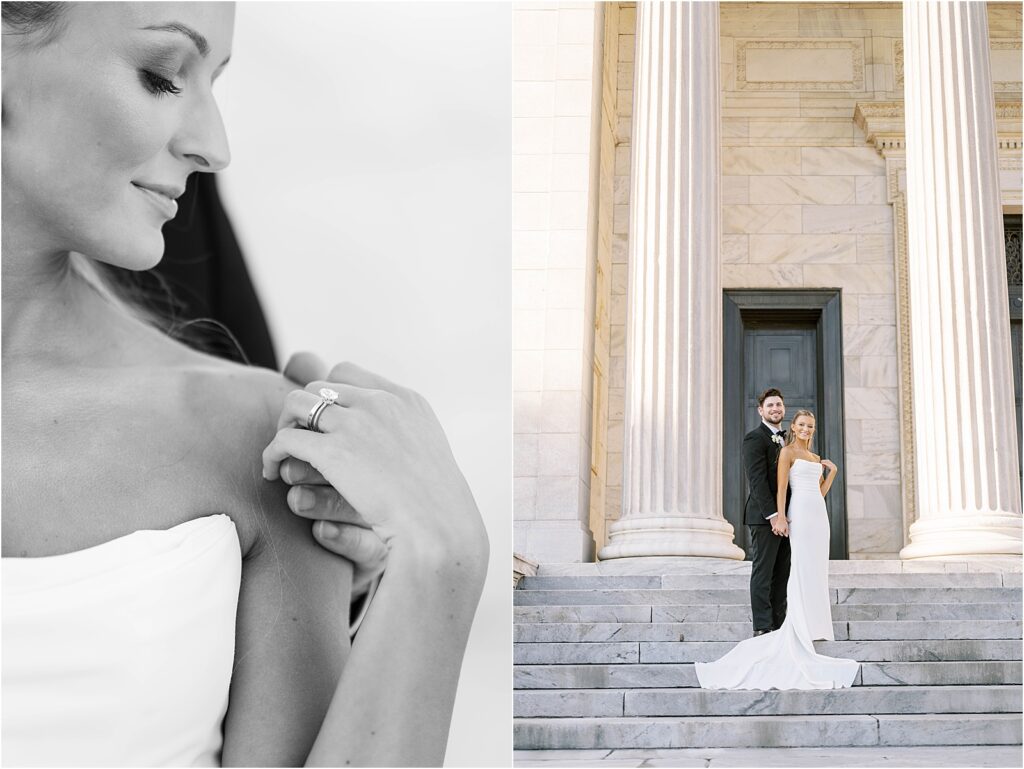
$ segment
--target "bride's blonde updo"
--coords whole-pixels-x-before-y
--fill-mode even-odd
[[[797,420],[802,416],[808,416],[814,420],[816,428],[816,417],[812,411],[804,409],[800,409],[794,415],[790,423],[790,428],[787,433],[786,442],[786,446],[792,445],[796,439],[796,435],[793,426]],[[809,450],[813,444],[813,433],[808,445]]]

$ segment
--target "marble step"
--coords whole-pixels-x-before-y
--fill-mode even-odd
[[[697,681],[692,663],[628,664],[516,664],[513,669],[514,689],[624,689],[696,687]],[[1021,684],[1022,666],[1020,661],[946,661],[912,662],[881,661],[877,662],[863,662],[854,686],[950,686],[1017,685]]]
[[[547,665],[692,663],[717,660],[736,645],[731,641],[698,641],[694,642],[664,642],[514,643],[513,664]],[[879,640],[815,642],[815,651],[828,656],[854,659],[863,662],[1008,661],[1022,660],[1020,640],[970,640]]]
[[[724,589],[749,588],[750,574],[668,574],[660,576],[630,575],[616,576],[541,576],[526,577],[519,583],[518,590],[647,589]],[[952,573],[868,574],[829,574],[829,586],[834,588],[843,587],[941,587],[958,588],[981,587],[1020,587],[1022,574],[1018,573]]]
[[[735,561],[716,558],[645,556],[609,560],[597,563],[555,563],[543,564],[538,568],[536,576],[607,576],[640,575],[660,576],[669,575],[720,575],[751,574],[751,561]],[[828,565],[829,574],[992,573],[1024,573],[1024,563],[1019,556],[989,556],[960,559],[920,560],[829,560]]]
[[[577,749],[745,747],[824,747],[890,745],[1017,745],[1022,741],[1021,715],[1014,714],[907,714],[721,717],[715,716],[681,717],[565,718],[520,718],[514,720],[514,749]]]
[[[558,605],[643,605],[647,606],[736,604],[749,606],[749,589],[641,589],[541,590],[513,590],[513,603],[517,606]],[[830,602],[834,604],[997,603],[1021,604],[1022,590],[1018,587],[991,587],[969,588],[929,587],[912,588],[888,587],[842,587],[829,589]]]
[[[694,748],[660,749],[514,750],[512,756],[513,766],[517,769],[599,769],[603,767],[664,767],[704,769],[751,767],[758,769],[819,769],[823,767],[918,767],[930,769],[961,769],[965,767],[1013,767],[1022,764],[1021,745],[989,746],[967,745],[945,746],[861,746],[778,748]]]
[[[846,714],[919,713],[1021,713],[1020,687],[1005,685],[1001,686],[949,686],[893,687],[861,686],[847,690],[727,691],[711,692],[699,689],[643,689],[521,690],[514,692],[514,715],[518,718],[538,718],[650,716],[717,716]]]
[[[663,606],[625,605],[525,605],[514,607],[514,618],[516,623],[602,623],[741,622],[751,624],[751,611],[748,604],[708,605],[667,605]],[[942,603],[844,604],[831,606],[834,621],[919,621],[992,619],[1005,621],[1022,619],[1022,607],[1020,603]]]
[[[616,623],[549,623],[516,623],[513,628],[514,641],[520,643],[579,642],[620,642],[737,641],[752,637],[750,622]],[[952,620],[947,622],[902,621],[833,622],[835,640],[964,639],[1021,639],[1022,625],[1021,621],[975,620]]]

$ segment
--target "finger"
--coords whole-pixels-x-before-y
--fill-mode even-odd
[[[313,353],[306,351],[299,351],[292,355],[283,369],[284,376],[292,381],[304,386],[311,381],[324,378],[328,370],[327,364],[319,357]]]
[[[297,389],[287,393],[277,425],[278,430],[293,426],[305,429],[311,412],[324,400],[318,395],[306,389]],[[324,408],[317,421],[319,432],[332,432],[340,426],[339,418],[344,409],[356,404],[365,391],[343,385],[335,385],[330,388],[335,390],[339,396],[335,403]],[[316,382],[309,385],[311,387],[322,383]]]
[[[293,485],[303,484],[310,485],[324,485],[328,483],[316,469],[304,461],[290,457],[281,462],[280,471],[281,478],[288,484]]]
[[[263,478],[272,481],[280,479],[280,465],[287,457],[293,457],[307,462],[316,467],[315,457],[322,453],[323,443],[325,436],[308,430],[292,428],[286,428],[278,431],[274,438],[262,452]]]
[[[395,383],[379,375],[362,368],[352,362],[343,362],[334,366],[330,371],[327,377],[329,381],[347,384],[369,389],[377,389],[393,393],[397,393],[405,389]]]
[[[287,496],[288,506],[296,515],[313,520],[327,520],[369,528],[369,524],[336,490],[329,486],[300,485],[289,489]]]
[[[348,524],[319,521],[313,524],[313,534],[318,543],[325,548],[352,561],[361,568],[377,565],[386,558],[387,548],[383,541],[371,530]]]

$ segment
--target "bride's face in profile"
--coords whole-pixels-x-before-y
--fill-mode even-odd
[[[230,56],[234,19],[233,3],[65,3],[52,36],[41,30],[3,37],[3,218],[13,234],[4,241],[38,253],[77,252],[128,269],[147,269],[157,263],[163,254],[162,226],[177,213],[174,198],[183,193],[190,172],[219,170],[229,162],[229,151],[223,125],[211,88]]]

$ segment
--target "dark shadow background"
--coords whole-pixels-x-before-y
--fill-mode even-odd
[[[153,269],[142,273],[113,269],[114,277],[135,302],[156,316],[168,333],[191,346],[217,356],[277,370],[278,366],[270,331],[233,229],[220,198],[215,174],[197,173],[190,176],[185,193],[178,200],[179,214],[164,226],[165,248],[164,259]]]

